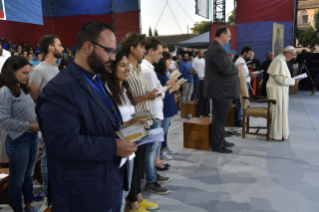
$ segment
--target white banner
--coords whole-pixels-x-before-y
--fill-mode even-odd
[[[196,14],[203,17],[207,19],[210,19],[210,0],[196,0]]]

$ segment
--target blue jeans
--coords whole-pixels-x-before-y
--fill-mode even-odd
[[[124,211],[126,204],[125,198],[127,197],[130,191],[132,179],[133,169],[134,163],[134,159],[131,160],[126,162],[130,163],[129,164],[129,167],[127,172],[128,174],[128,191],[124,191],[123,189],[123,197],[121,209],[121,212],[125,212]]]
[[[167,117],[163,119],[162,122],[161,127],[163,128],[165,140],[162,142],[161,149],[162,149],[168,146],[167,143],[166,136],[167,138],[166,134],[167,136],[168,129],[170,125],[171,119],[173,117]]]
[[[46,147],[43,137],[42,140],[42,151],[41,168],[41,172],[43,181],[42,188],[42,192],[44,193],[47,198],[48,194],[48,175],[47,164],[47,160]]]
[[[33,174],[35,166],[37,161],[39,151],[39,147],[38,132],[32,132],[30,133],[25,133],[17,139],[13,140],[7,134],[5,144],[5,149],[8,156],[10,166],[9,167],[10,174],[9,185],[9,197],[12,207],[15,212],[23,212],[22,201],[22,197],[21,192],[23,195],[25,204],[31,204],[33,201]]]
[[[146,144],[146,150],[144,163],[145,169],[146,179],[147,183],[152,183],[156,181],[156,176],[157,172],[156,167],[157,149],[159,145],[160,142],[156,142],[152,143]],[[155,129],[161,127],[161,123],[162,121],[158,119],[155,119],[152,126],[151,125],[150,129]]]
[[[199,80],[200,82],[198,75],[199,74],[193,74],[194,83],[193,94],[193,99],[199,99]]]

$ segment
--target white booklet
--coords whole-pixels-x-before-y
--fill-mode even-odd
[[[299,80],[306,78],[308,78],[308,75],[305,73],[298,75],[293,78],[296,79],[301,79]]]
[[[145,130],[145,127],[140,123],[138,122],[128,127],[122,129],[116,132],[120,139],[125,140],[131,143],[135,142],[142,139],[143,138],[149,135],[149,130]]]
[[[131,115],[132,117],[138,120],[144,120],[146,121],[152,119],[156,117],[156,115],[152,114],[148,111],[143,111],[145,112],[136,113]]]
[[[158,128],[150,130],[149,135],[136,143],[136,146],[139,146],[145,144],[160,141],[158,142],[163,142],[164,140],[164,132],[163,128]]]
[[[168,84],[167,86],[163,86],[160,90],[159,88],[159,91],[155,93],[157,95],[163,93],[165,93],[170,87]]]
[[[260,70],[253,72],[257,75],[258,75],[264,72],[264,70]]]
[[[181,77],[181,74],[179,70],[177,69],[175,70],[169,75],[170,79],[177,79],[180,75]]]
[[[180,79],[175,83],[181,86],[182,84],[188,81],[189,80],[187,80],[183,78]]]

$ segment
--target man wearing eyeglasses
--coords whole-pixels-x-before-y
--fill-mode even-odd
[[[100,81],[98,74],[108,72],[110,63],[115,60],[116,52],[116,39],[113,27],[100,22],[94,21],[86,24],[81,28],[77,36],[77,52],[75,60],[73,61],[53,79],[49,82],[38,98],[36,110],[38,116],[40,129],[44,136],[47,148],[49,181],[49,203],[52,202],[52,212],[111,212],[120,211],[123,196],[122,191],[128,189],[126,173],[127,164],[120,169],[119,165],[122,158],[126,158],[137,150],[135,144],[119,139],[115,133],[122,127],[123,123],[119,110],[114,100],[108,91]]]
[[[277,101],[277,104],[271,106],[271,116],[270,137],[275,140],[283,140],[288,138],[289,134],[288,110],[289,100],[289,86],[293,86],[300,81],[299,80],[292,78],[288,68],[287,63],[291,60],[296,57],[296,52],[295,48],[291,46],[287,46],[284,50],[283,53],[278,55],[272,62],[269,67],[267,72],[270,76],[266,86],[268,99],[272,99]]]

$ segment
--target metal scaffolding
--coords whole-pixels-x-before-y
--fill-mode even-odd
[[[225,1],[227,0],[213,0],[213,23],[218,24],[225,25],[226,23],[225,17],[226,15],[226,5]]]

